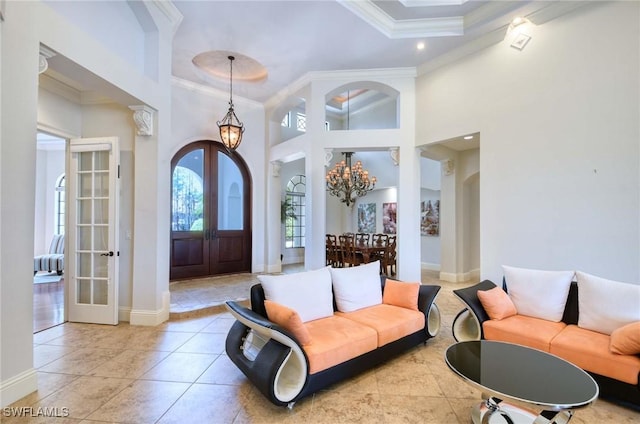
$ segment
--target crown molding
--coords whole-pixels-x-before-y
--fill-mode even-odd
[[[437,18],[411,19],[403,20],[396,20],[391,17],[370,0],[337,0],[337,2],[375,28],[386,36],[391,39],[434,37],[463,35],[464,31],[464,17],[460,16]]]
[[[406,7],[419,7],[442,6],[456,6],[461,5],[467,2],[469,0],[397,0]]]
[[[66,99],[74,103],[79,104],[81,103],[82,97],[80,91],[77,90],[53,78],[48,75],[43,73],[39,75],[39,87],[43,89]]]

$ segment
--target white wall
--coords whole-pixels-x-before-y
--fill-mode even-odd
[[[636,2],[616,2],[603,5],[586,6],[531,30],[532,39],[523,51],[510,48],[507,41],[419,78],[417,82],[417,109],[430,120],[417,122],[418,141],[436,141],[479,130],[482,136],[480,155],[480,194],[481,266],[482,278],[501,281],[501,264],[544,269],[577,269],[607,278],[637,283],[640,279],[639,176],[639,103],[640,4]]]

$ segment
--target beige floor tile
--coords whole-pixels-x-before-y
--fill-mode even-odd
[[[76,350],[76,347],[68,346],[51,345],[43,344],[35,345],[33,350],[34,358],[34,368],[40,368]]]
[[[177,349],[178,352],[189,353],[198,353],[221,354],[225,352],[226,334],[214,333],[198,333],[191,338]]]
[[[154,423],[163,416],[166,412],[190,386],[188,383],[165,382],[137,380],[123,390],[93,413],[86,418],[89,420],[123,422],[141,424]]]
[[[389,424],[401,423],[440,424],[457,422],[457,417],[449,404],[441,398],[434,398],[422,396],[405,396],[387,395],[381,397],[381,401],[384,419],[384,423]]]
[[[382,422],[383,418],[383,412],[381,399],[382,395],[370,393],[355,393],[326,391],[315,396],[311,411],[310,420],[316,423],[371,423]]]
[[[125,350],[116,356],[91,371],[89,375],[96,376],[125,378],[138,378],[159,363],[170,354],[168,352],[152,351]]]
[[[77,349],[77,350],[40,368],[41,371],[67,374],[86,375],[91,371],[104,363],[120,354],[121,350],[105,349],[98,349],[87,347]]]
[[[75,380],[71,383],[63,388],[38,402],[34,407],[51,408],[67,408],[70,417],[80,419],[86,418],[90,414],[99,408],[124,389],[131,384],[134,380],[128,379],[83,376]]]
[[[207,316],[189,319],[184,319],[172,321],[168,321],[164,323],[157,327],[157,331],[163,331],[190,332],[195,333],[201,331],[217,318],[211,315]]]
[[[220,333],[227,334],[229,330],[236,320],[230,316],[228,318],[224,318],[220,317],[215,320],[203,329],[202,332],[213,333]]]
[[[195,382],[216,359],[218,355],[197,353],[185,353],[173,352],[139,378],[143,379],[163,381],[186,382]]]
[[[247,380],[246,376],[240,371],[226,355],[219,355],[215,360],[197,380],[198,383],[233,385],[240,385],[246,382]]]
[[[140,350],[152,350],[172,352],[180,347],[197,334],[198,333],[177,332],[151,331],[153,332],[144,331],[139,337],[131,340],[127,346],[127,349]]]
[[[241,403],[238,399],[242,397],[237,386],[214,385],[206,384],[193,384],[158,422],[158,424],[182,424],[186,421],[193,423],[229,424],[233,422],[241,408]]]

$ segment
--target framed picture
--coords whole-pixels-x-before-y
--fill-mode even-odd
[[[388,234],[396,234],[397,220],[397,202],[391,203],[383,203],[383,233]]]
[[[427,200],[421,202],[421,235],[426,236],[439,236],[439,214],[440,200]]]
[[[360,203],[357,210],[358,216],[358,232],[365,233],[376,233],[376,203]]]

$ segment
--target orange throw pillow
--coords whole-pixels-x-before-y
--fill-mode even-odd
[[[281,304],[269,300],[265,300],[264,303],[269,320],[282,327],[293,335],[301,345],[309,345],[312,341],[311,335],[296,311]]]
[[[517,314],[516,308],[513,302],[507,293],[499,287],[494,287],[493,289],[482,291],[478,291],[477,295],[483,307],[491,319],[500,320]]]
[[[402,282],[396,280],[386,279],[384,289],[382,302],[385,304],[401,307],[418,311],[418,300],[419,290],[421,283],[417,282],[413,283]]]
[[[617,354],[628,355],[640,354],[640,321],[636,321],[625,325],[614,330],[610,337],[610,351]]]

